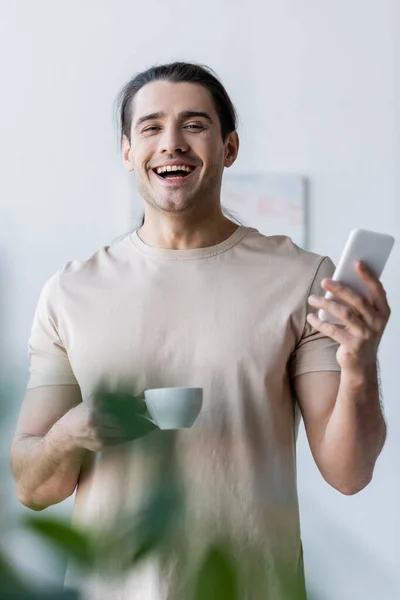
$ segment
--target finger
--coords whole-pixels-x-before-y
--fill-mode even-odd
[[[92,415],[91,424],[94,438],[100,440],[101,444],[120,443],[127,441],[126,431],[121,426],[113,417],[99,413],[95,413]]]
[[[98,412],[94,412],[91,416],[91,422],[94,427],[98,428],[102,428],[102,427],[106,428],[121,429],[121,423],[112,415]]]
[[[128,438],[125,432],[123,431],[105,427],[96,429],[95,438],[98,438],[103,444],[116,443],[120,443],[128,441]]]
[[[105,436],[114,437],[122,437],[126,434],[125,433],[121,428],[104,426],[101,426],[96,428],[96,433],[98,433],[101,437]]]
[[[356,292],[349,287],[344,285],[339,282],[336,282],[329,279],[325,279],[321,282],[321,286],[326,290],[330,292],[337,298],[343,301],[355,310],[370,327],[376,317],[377,311],[372,302],[364,296]]]
[[[308,300],[310,305],[323,310],[340,320],[343,325],[345,325],[349,332],[354,336],[360,337],[365,333],[366,325],[357,313],[350,307],[341,303],[336,300],[328,299],[322,297],[311,295]]]
[[[390,315],[390,308],[387,299],[387,294],[381,282],[363,261],[357,261],[356,267],[360,275],[367,287],[371,295],[371,300],[379,312],[380,312],[384,315]]]
[[[126,436],[116,435],[110,435],[106,432],[102,432],[99,437],[103,445],[107,446],[112,445],[121,444],[130,441]]]
[[[92,422],[93,427],[97,431],[102,431],[117,432],[122,436],[125,429],[123,424],[113,417],[109,415],[97,414]]]
[[[346,345],[349,346],[353,339],[353,336],[344,328],[339,325],[334,324],[329,322],[320,320],[315,313],[309,313],[307,316],[307,320],[313,328],[342,345]]]

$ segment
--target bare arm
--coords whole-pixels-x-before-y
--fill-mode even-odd
[[[362,489],[371,481],[376,460],[383,447],[386,436],[386,426],[380,405],[377,360],[378,347],[391,313],[386,294],[381,282],[363,262],[357,261],[356,268],[367,289],[367,295],[361,295],[346,285],[326,278],[320,283],[324,289],[333,293],[341,302],[313,295],[308,298],[309,304],[317,309],[321,308],[338,318],[342,325],[321,321],[314,312],[307,315],[308,322],[316,329],[339,344],[336,356],[337,362],[341,369],[341,375],[329,372],[304,374],[295,378],[294,386],[303,414],[311,448],[323,476],[335,487],[346,494],[354,494]]]
[[[324,479],[343,494],[355,494],[363,488],[371,481],[376,460],[384,444],[386,433],[386,428],[380,405],[377,373],[372,367],[362,372],[349,374],[345,372],[320,372],[303,374],[294,378],[294,389],[300,405],[311,450],[316,463]]]
[[[17,486],[17,494],[20,501],[32,509],[39,510],[63,500],[72,494],[77,484],[82,460],[86,452],[85,447],[79,447],[71,433],[71,425],[81,404],[81,397],[79,385],[64,385],[35,388],[27,391],[23,404],[11,449],[11,467]]]
[[[64,500],[73,493],[77,485],[82,464],[88,451],[97,452],[110,446],[130,441],[148,433],[157,427],[145,417],[145,402],[127,393],[95,393],[83,403],[78,385],[63,385],[34,388],[26,393],[11,451],[11,461],[12,469],[17,485],[17,495],[22,503],[35,510],[40,510]]]

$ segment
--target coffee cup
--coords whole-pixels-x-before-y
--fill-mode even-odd
[[[158,388],[145,390],[144,394],[148,412],[151,419],[162,430],[183,429],[192,427],[198,416],[201,410],[203,402],[203,388],[194,388],[174,387],[172,388]]]

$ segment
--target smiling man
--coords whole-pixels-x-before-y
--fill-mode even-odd
[[[152,246],[176,249],[209,246],[224,240],[238,227],[222,215],[220,201],[220,194],[223,170],[233,164],[238,152],[238,136],[235,130],[235,114],[228,97],[220,90],[220,111],[224,110],[224,101],[230,109],[223,119],[231,123],[221,122],[215,101],[207,88],[196,81],[184,82],[158,79],[140,88],[135,95],[134,110],[130,113],[132,100],[128,92],[122,106],[123,120],[122,150],[125,164],[135,175],[139,191],[146,203],[146,218],[140,233],[140,239]]]
[[[149,487],[145,454],[118,423],[110,422],[92,398],[101,381],[116,389],[123,382],[135,396],[152,387],[203,387],[205,405],[193,429],[178,431],[176,452],[187,501],[186,553],[199,558],[208,541],[228,541],[239,561],[243,600],[286,600],[288,585],[292,599],[305,597],[296,479],[296,437],[300,413],[304,420],[311,451],[325,481],[344,494],[356,494],[369,483],[386,435],[378,391],[377,350],[390,313],[383,287],[364,267],[358,270],[369,288],[369,298],[362,298],[351,290],[329,281],[335,267],[329,258],[300,249],[286,235],[264,236],[252,227],[238,226],[222,213],[220,196],[223,171],[235,162],[239,147],[234,106],[222,85],[209,69],[186,63],[172,63],[142,72],[126,85],[120,96],[121,138],[124,164],[134,175],[145,204],[144,224],[120,243],[100,249],[88,261],[68,263],[46,283],[40,298],[30,337],[31,375],[12,449],[12,463],[19,499],[34,510],[60,502],[76,491],[75,522],[113,527],[121,510],[134,510]],[[85,599],[152,600],[181,598],[179,560],[172,555],[170,568],[160,573],[152,562],[115,581],[96,576],[81,583]],[[321,322],[315,314],[321,307],[342,319],[344,327]],[[321,297],[328,289],[347,302],[347,306]]]

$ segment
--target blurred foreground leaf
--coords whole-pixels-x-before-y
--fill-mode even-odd
[[[131,440],[140,438],[154,431],[159,429],[147,416],[147,409],[145,401],[130,394],[121,392],[110,392],[100,389],[95,395],[95,402],[99,407],[101,411],[106,413],[116,420],[123,429],[127,437]]]
[[[29,517],[24,521],[27,527],[52,544],[55,548],[68,554],[68,557],[77,562],[81,567],[90,568],[93,564],[94,560],[94,556],[90,541],[82,532],[78,531],[68,524],[62,521],[54,519],[35,517]]]
[[[194,600],[239,600],[239,594],[236,570],[232,560],[227,552],[222,548],[216,545],[210,547],[203,564],[198,573],[195,590]]]
[[[145,504],[144,504],[136,515],[132,535],[135,542],[135,549],[132,558],[132,563],[137,563],[148,555],[149,553],[157,551],[167,537],[169,533],[174,526],[178,517],[182,515],[183,499],[177,487],[173,485],[168,486],[157,486]]]
[[[78,592],[72,590],[68,590],[61,587],[47,586],[46,587],[29,584],[23,580],[20,576],[16,574],[13,568],[5,558],[0,553],[0,600],[79,600]]]
[[[298,574],[294,576],[289,569],[285,569],[282,564],[278,569],[278,577],[280,581],[282,590],[283,596],[286,600],[307,600],[312,600],[311,595],[306,595],[305,586],[302,574]]]

